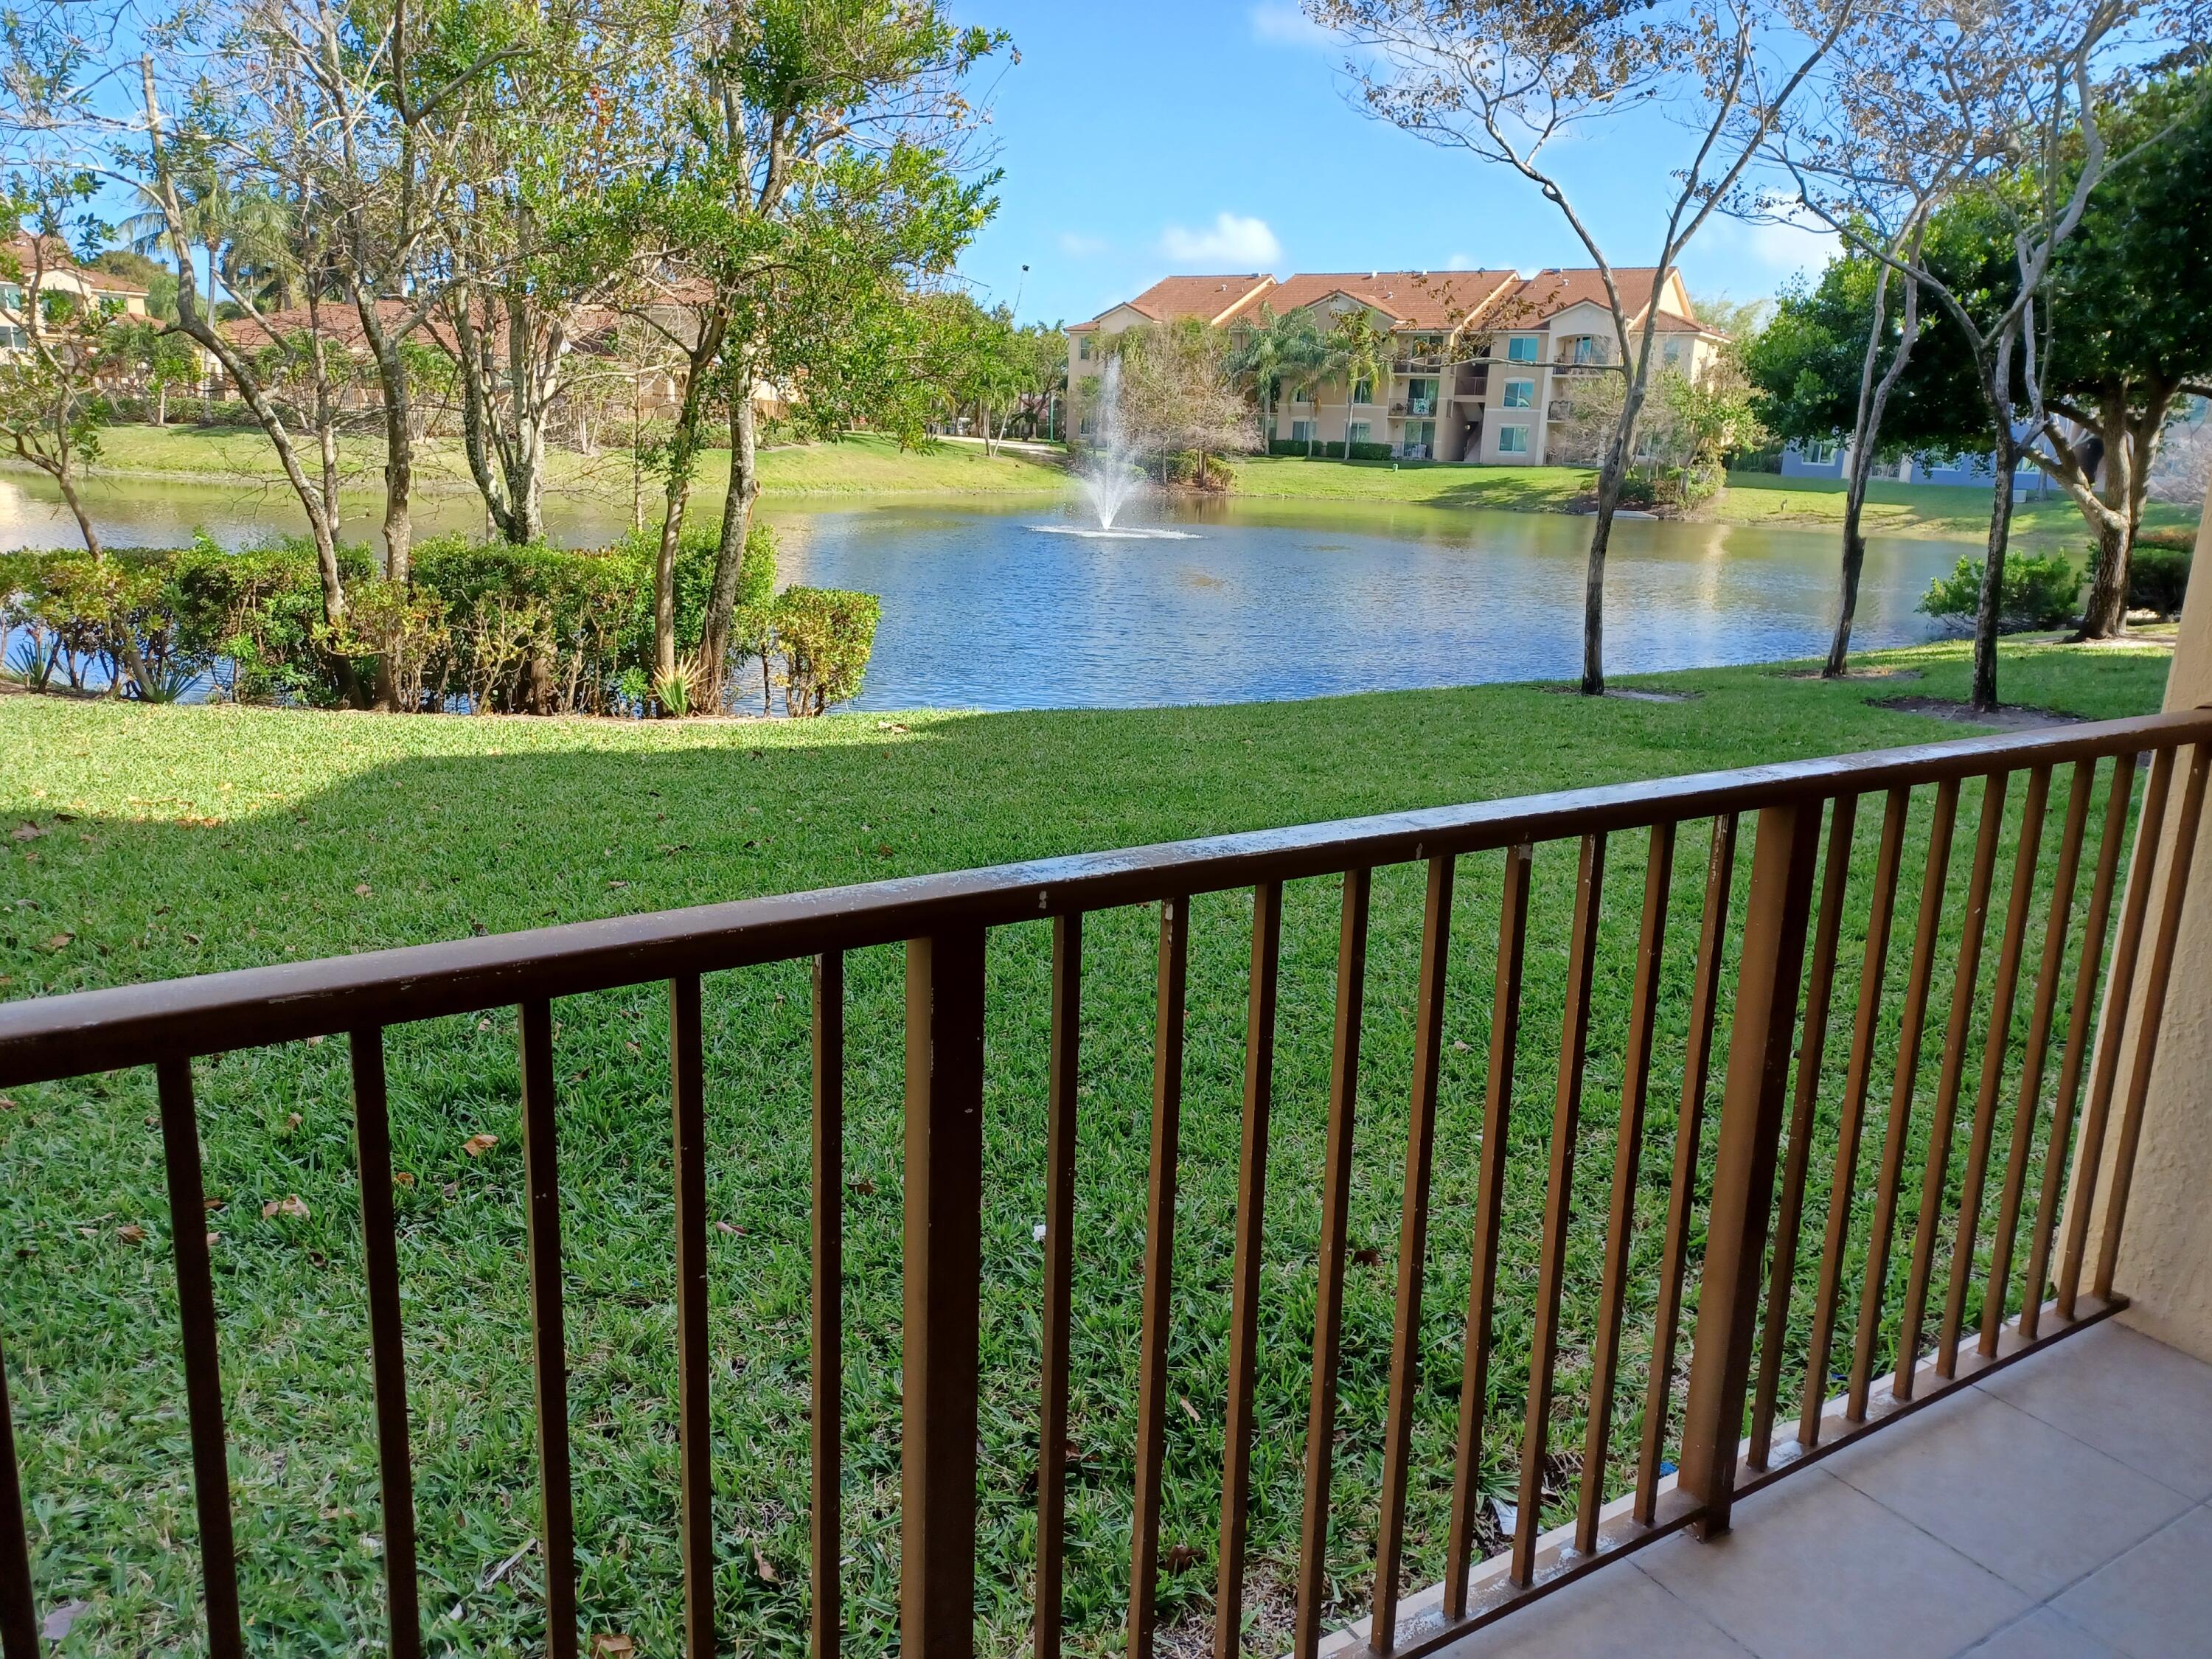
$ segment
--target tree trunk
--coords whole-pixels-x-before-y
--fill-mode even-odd
[[[2080,628],[2074,637],[2077,641],[2116,638],[2125,633],[2130,540],[2124,511],[2100,516],[2094,526],[2096,538],[2095,552]]]
[[[1976,627],[1971,705],[1974,711],[1986,713],[1998,708],[1996,646],[2001,617],[2003,575],[2013,507],[2014,478],[2021,453],[2008,418],[1999,421],[1995,459],[1996,473]]]
[[[1611,530],[1623,489],[1644,390],[1641,384],[1632,381],[1625,395],[1623,410],[1602,459],[1598,482],[1595,521],[1586,569],[1583,668],[1579,690],[1585,696],[1602,696],[1605,690],[1603,664],[1604,575]]]
[[[95,565],[104,564],[104,548],[78,495],[70,469],[66,465],[53,471],[53,475],[76,522],[88,550]],[[143,688],[147,684],[143,665],[137,647],[136,637],[126,616],[118,614],[110,618],[109,625],[116,638],[118,655],[130,680]],[[110,689],[119,696],[122,684],[118,680]]]
[[[717,687],[722,683],[732,645],[734,607],[754,503],[761,489],[757,468],[757,422],[750,396],[751,378],[742,360],[731,365],[729,485],[721,522],[715,567],[702,634],[702,669]],[[763,713],[768,712],[767,664],[763,654]]]
[[[1873,318],[1863,367],[1860,400],[1852,441],[1843,533],[1841,595],[1838,623],[1822,677],[1838,678],[1845,674],[1866,544],[1861,529],[1863,507],[1877,454],[1878,438],[1887,404],[1905,368],[1917,338],[1919,284],[1907,275],[1900,337],[1887,368],[1877,380],[1874,373],[1886,319],[1887,289],[1891,272],[1886,264],[1878,276]]]

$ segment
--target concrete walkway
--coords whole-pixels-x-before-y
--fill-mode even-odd
[[[1677,1534],[1603,1570],[1445,1651],[1455,1659],[1687,1659],[1691,1656],[1753,1654],[1761,1659],[2198,1659],[2212,1655],[2212,1368],[2108,1322],[2013,1365],[1738,1504],[1732,1533],[1710,1544]]]

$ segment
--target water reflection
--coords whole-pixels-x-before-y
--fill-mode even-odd
[[[884,617],[860,708],[1080,708],[1272,700],[1366,690],[1570,677],[1578,669],[1586,519],[1465,508],[1241,500],[1133,507],[1132,520],[1189,538],[1106,540],[1036,531],[1092,522],[1080,509],[938,498],[844,507],[784,501],[768,508],[781,533],[782,579],[878,592]],[[1607,587],[1607,667],[1624,673],[1818,655],[1832,625],[1837,554],[1835,532],[1624,520],[1615,526]],[[88,493],[100,533],[113,545],[179,545],[203,527],[222,545],[241,545],[297,522],[281,490],[101,479]],[[1914,642],[1933,632],[1913,605],[1960,551],[1945,542],[1878,538],[1869,543],[1856,638],[1869,647]],[[0,476],[0,546],[75,544],[76,527],[45,480]],[[569,544],[604,544],[628,526],[627,502],[564,498],[548,503],[551,533]],[[471,499],[446,495],[422,503],[418,533],[482,529]],[[366,540],[374,502],[363,497],[353,524]]]

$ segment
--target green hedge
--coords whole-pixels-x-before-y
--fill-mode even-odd
[[[1269,441],[1269,453],[1275,455],[1307,456],[1310,451],[1314,459],[1346,459],[1346,445],[1343,441],[1326,442],[1317,441],[1310,446],[1304,441],[1275,438]],[[1395,459],[1395,449],[1389,443],[1361,442],[1351,446],[1351,459],[1382,460]]]
[[[2004,561],[1999,599],[1999,629],[2005,632],[2056,628],[2069,623],[2075,616],[2083,573],[2062,555],[2040,556],[2009,555]],[[1982,561],[1961,557],[1951,576],[1935,580],[1917,608],[1955,626],[1971,629],[1978,614],[1984,566]]]
[[[2186,591],[2191,563],[2191,550],[2186,546],[2138,540],[2130,553],[2128,585],[2129,608],[2149,610],[2166,617],[2179,614]]]
[[[335,707],[349,684],[374,687],[391,704],[404,710],[632,714],[657,712],[651,688],[655,531],[595,550],[436,538],[415,547],[408,585],[384,581],[365,548],[345,548],[339,561],[349,611],[342,630],[326,626],[313,547],[296,538],[230,553],[202,537],[186,550],[113,550],[97,565],[82,550],[0,555],[0,622],[18,634],[9,676],[38,690],[115,684],[124,629],[129,629],[148,673],[132,695],[164,701],[211,672],[235,700]],[[852,696],[864,674],[876,623],[872,597],[842,595],[826,623],[803,605],[791,612],[803,632],[787,706],[811,714]],[[783,607],[774,597],[775,550],[769,526],[755,523],[743,558],[725,684],[713,702],[734,702],[738,672],[749,659],[761,658],[765,703]],[[680,538],[676,567],[676,636],[696,644],[702,630],[715,561],[716,535],[702,530]]]

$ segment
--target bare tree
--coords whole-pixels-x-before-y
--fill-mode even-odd
[[[1962,337],[1990,422],[1993,500],[1977,625],[1972,702],[1978,710],[1997,707],[1996,641],[2015,475],[2032,436],[2049,423],[2039,355],[2038,313],[2056,251],[2080,222],[2094,188],[2120,159],[2106,145],[2104,124],[2114,92],[2126,82],[2123,62],[2160,23],[2146,0],[1890,0],[1852,30],[1832,61],[1831,121],[1796,131],[1778,122],[1769,128],[1769,155],[1790,174],[1798,204],[1832,223],[1850,246],[1879,260],[1915,289],[1933,295]],[[2014,256],[2007,292],[1976,291],[1939,271],[1920,229],[1937,204],[1967,202],[1996,218]],[[1899,234],[1870,229],[1899,201]]]
[[[1346,69],[1370,112],[1418,137],[1517,173],[1558,209],[1598,269],[1623,355],[1611,370],[1624,381],[1620,410],[1601,459],[1585,594],[1583,692],[1603,693],[1604,572],[1612,525],[1632,459],[1633,434],[1650,382],[1654,331],[1645,326],[1680,255],[1723,200],[1737,189],[1768,135],[1849,21],[1857,0],[1822,0],[1808,29],[1747,0],[1304,0],[1306,14],[1356,49]],[[1668,176],[1664,219],[1648,293],[1626,293],[1618,268],[1552,160],[1561,142],[1590,124],[1656,103],[1681,119],[1688,145]]]

